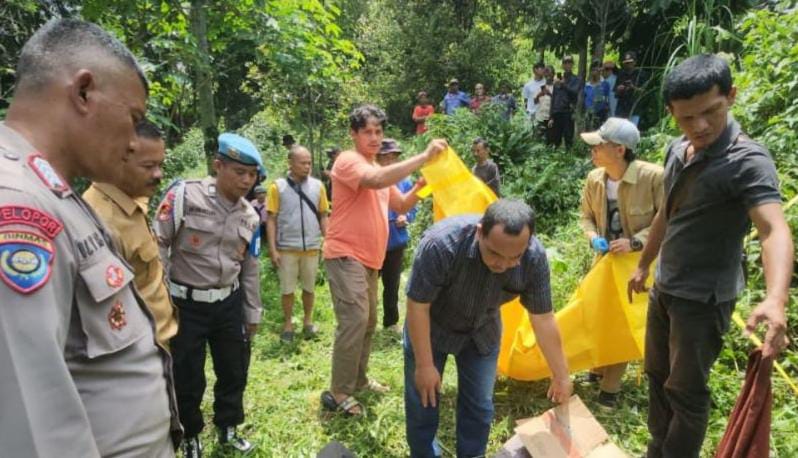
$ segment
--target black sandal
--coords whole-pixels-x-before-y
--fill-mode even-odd
[[[352,396],[349,396],[338,404],[335,399],[334,395],[329,391],[324,391],[321,396],[321,402],[323,407],[327,410],[333,412],[338,412],[351,417],[365,415],[366,412],[363,404]],[[350,410],[354,408],[360,406],[360,413],[355,413]]]

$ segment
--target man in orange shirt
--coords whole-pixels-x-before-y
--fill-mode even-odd
[[[424,152],[400,162],[380,168],[374,159],[381,146],[386,119],[384,112],[373,105],[362,105],[350,113],[350,133],[355,149],[342,152],[336,161],[331,172],[333,191],[332,214],[330,218],[323,251],[337,324],[333,353],[331,389],[320,396],[326,409],[359,416],[364,413],[363,406],[351,395],[358,390],[386,391],[387,387],[367,378],[366,374],[372,339],[377,323],[377,277],[385,256],[389,232],[387,214],[389,208],[398,213],[405,213],[419,201],[415,193],[425,184],[422,178],[407,194],[400,194],[394,185],[437,155],[447,147],[446,141],[439,139],[431,141]]]

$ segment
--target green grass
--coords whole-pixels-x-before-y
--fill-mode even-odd
[[[277,278],[265,257],[262,284],[265,311],[261,328],[255,340],[245,401],[246,422],[239,429],[258,446],[255,457],[315,457],[317,452],[330,441],[338,440],[360,457],[404,457],[409,454],[404,440],[403,375],[402,351],[399,337],[378,328],[370,361],[369,375],[392,388],[386,395],[357,394],[369,411],[364,418],[351,419],[327,413],[320,408],[319,395],[329,387],[331,353],[335,322],[327,284],[319,284],[316,290],[316,319],[321,328],[320,338],[314,341],[298,340],[291,345],[281,344],[278,337],[282,323]],[[575,384],[575,391],[585,402],[616,443],[634,457],[643,454],[648,436],[646,425],[647,405],[647,388],[639,363],[632,363],[627,371],[620,406],[613,412],[601,411],[596,402],[597,389],[591,386]],[[712,374],[713,406],[707,438],[702,456],[710,456],[725,428],[726,420],[741,386],[749,345],[735,327],[726,338],[726,346]],[[489,457],[512,435],[515,420],[539,414],[552,406],[545,398],[547,382],[521,382],[500,378],[495,389],[496,416],[490,437]],[[544,240],[552,255],[552,285],[558,307],[566,299],[589,262],[590,256],[572,221]],[[774,375],[774,405],[771,444],[773,457],[798,457],[798,400],[779,377]],[[456,395],[456,380],[453,360],[450,360],[444,375],[440,436],[445,449],[445,456],[454,456],[454,402]],[[221,452],[211,434],[212,373],[210,360],[206,367],[209,379],[203,407],[208,425],[203,440],[207,456],[216,457],[238,456]],[[747,314],[749,298],[744,295],[738,308]],[[795,360],[796,348],[792,346],[785,358],[787,362]],[[301,326],[301,310],[295,309],[294,326]],[[795,366],[786,368],[795,376]]]

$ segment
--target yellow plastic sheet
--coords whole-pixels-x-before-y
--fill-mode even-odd
[[[634,295],[634,303],[629,303],[626,294],[628,281],[639,260],[639,253],[605,255],[583,279],[566,307],[556,313],[556,319],[563,343],[563,347],[570,371],[574,372],[600,366],[641,359],[644,351],[644,336],[648,299],[646,294]],[[549,377],[551,373],[536,340],[526,312],[517,300],[504,305],[501,310],[502,322],[504,327],[498,364],[499,372],[509,377],[520,380],[536,380]]]
[[[425,197],[432,193],[433,199],[433,217],[435,221],[448,217],[462,214],[477,213],[483,213],[488,205],[497,199],[493,191],[478,178],[474,176],[460,158],[451,148],[448,148],[420,170],[427,182],[427,186],[419,192],[419,196]]]

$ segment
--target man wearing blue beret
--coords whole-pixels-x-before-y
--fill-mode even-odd
[[[170,293],[179,311],[179,331],[171,342],[174,361],[175,383],[179,411],[186,435],[182,448],[185,457],[201,457],[201,448],[198,437],[204,425],[200,407],[205,387],[204,363],[206,358],[206,341],[210,349],[217,380],[214,387],[214,423],[218,430],[219,441],[223,446],[248,454],[254,446],[236,433],[236,426],[243,422],[243,394],[245,390],[249,340],[256,331],[261,315],[258,254],[260,242],[259,215],[244,197],[260,177],[265,174],[259,150],[248,140],[231,132],[219,136],[219,149],[213,164],[217,176],[196,180],[179,181],[170,188],[160,205],[153,224],[169,282]]]

